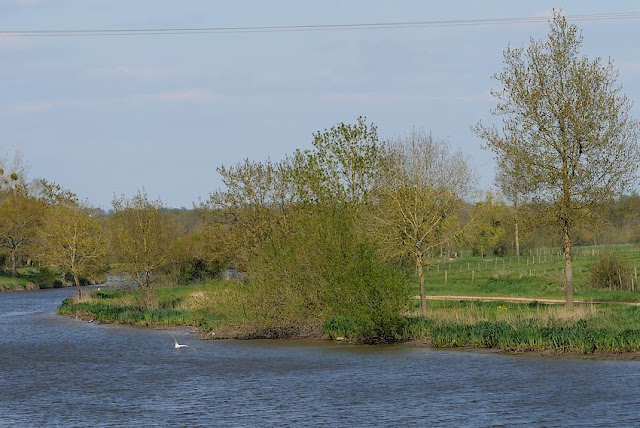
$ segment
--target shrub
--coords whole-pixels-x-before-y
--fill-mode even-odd
[[[362,239],[355,230],[353,219],[348,214],[336,209],[336,211],[315,211],[295,219],[295,232],[267,242],[249,264],[249,281],[251,288],[244,311],[246,322],[254,323],[253,330],[263,333],[273,331],[280,335],[303,335],[307,332],[317,332],[334,316],[353,324],[349,328],[349,339],[367,343],[400,341],[406,323],[400,315],[410,299],[408,283],[397,268],[383,263],[379,260],[373,247]]]
[[[594,288],[614,290],[631,290],[635,288],[634,279],[630,269],[618,258],[614,256],[605,256],[597,263],[591,267],[589,284]]]
[[[46,267],[41,267],[35,274],[32,281],[39,285],[40,288],[61,288],[64,284],[62,283],[60,273],[53,269]]]

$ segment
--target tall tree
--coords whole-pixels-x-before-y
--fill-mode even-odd
[[[568,24],[565,18],[556,12],[551,22],[548,38],[540,41],[532,40],[527,48],[507,48],[504,52],[504,70],[493,77],[502,84],[502,89],[491,92],[499,103],[493,113],[502,117],[502,130],[477,124],[475,130],[503,162],[516,166],[514,171],[523,170],[529,180],[528,197],[547,203],[561,231],[565,265],[566,304],[573,305],[572,242],[575,225],[588,218],[594,206],[626,188],[634,179],[640,155],[637,145],[639,130],[638,122],[630,117],[631,102],[622,93],[617,81],[618,74],[610,60],[604,64],[600,58],[592,59],[581,55],[582,37],[578,27]]]
[[[367,223],[370,234],[378,244],[384,259],[410,259],[414,263],[419,279],[421,306],[421,312],[426,313],[426,297],[423,267],[431,252],[453,238],[463,230],[464,226],[459,220],[457,215],[462,205],[462,200],[472,189],[473,175],[461,152],[452,152],[446,144],[437,141],[429,135],[415,131],[408,136],[389,143],[385,148],[374,194],[374,205],[371,211],[371,217]]]
[[[60,267],[64,272],[68,272],[72,275],[77,292],[80,297],[80,277],[96,273],[106,267],[106,260],[109,245],[106,232],[100,219],[92,216],[90,211],[86,208],[78,205],[68,204],[58,204],[48,207],[43,224],[39,231],[40,238],[40,260],[47,264]]]
[[[113,200],[114,213],[110,220],[112,249],[121,261],[121,269],[131,276],[140,289],[143,307],[152,307],[156,304],[154,296],[153,287],[163,269],[167,267],[171,260],[173,247],[180,233],[180,228],[174,218],[163,212],[163,206],[161,201],[151,201],[143,190],[130,199],[123,197]]]
[[[25,191],[19,189],[15,189],[11,191],[8,191],[0,202],[0,247],[4,249],[8,252],[11,263],[11,272],[13,277],[17,276],[17,272],[18,260],[21,255],[25,255],[33,243],[43,219],[45,204],[35,198],[27,195]]]

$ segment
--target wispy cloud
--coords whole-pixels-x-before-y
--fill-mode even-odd
[[[445,103],[450,102],[479,103],[484,103],[492,101],[490,94],[486,93],[463,95],[420,95],[393,93],[361,92],[341,92],[319,95],[319,101],[344,105],[361,106],[374,105],[381,106],[388,105],[411,104],[441,102]]]
[[[174,102],[188,102],[211,103],[219,101],[220,97],[211,91],[206,89],[188,89],[190,90],[172,91],[138,94],[134,95],[129,98],[133,101],[151,101]]]
[[[33,101],[29,101],[6,105],[7,106],[0,106],[0,114],[32,113],[37,113],[63,107],[86,106],[95,104],[95,101],[85,100],[37,100]]]
[[[188,89],[190,90],[160,92],[139,94],[116,98],[90,99],[79,100],[75,99],[34,100],[2,105],[0,103],[0,114],[24,114],[37,113],[62,108],[96,106],[106,104],[137,103],[154,102],[177,103],[214,103],[220,101],[221,97],[209,90],[205,89]]]
[[[25,7],[29,7],[38,6],[42,4],[42,0],[0,0],[0,6],[7,5],[12,6]]]
[[[174,77],[180,74],[177,70],[167,69],[155,67],[135,67],[124,65],[119,65],[111,68],[100,68],[95,70],[96,73],[106,75],[117,77],[123,77],[146,80],[153,80],[164,79]]]

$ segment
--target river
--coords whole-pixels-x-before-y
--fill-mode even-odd
[[[180,341],[196,349],[175,349],[168,331],[84,322],[55,315],[55,307],[73,290],[66,289],[31,292],[0,293],[0,426],[114,426],[214,426],[235,427],[268,426],[440,426],[640,426],[640,362],[628,361],[606,361],[575,358],[517,357],[492,353],[445,351],[413,346],[357,346],[318,341],[202,341],[185,329],[171,331]]]

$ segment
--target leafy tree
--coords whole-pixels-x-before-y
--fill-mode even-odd
[[[292,162],[293,168],[292,172],[299,199],[305,202],[326,203],[339,203],[362,204],[368,202],[374,182],[381,150],[381,145],[378,138],[376,125],[365,122],[366,118],[358,116],[357,123],[353,124],[340,123],[322,132],[313,133],[313,142],[314,150],[296,152]]]
[[[208,210],[205,220],[205,227],[215,239],[223,239],[217,249],[222,259],[233,259],[237,265],[243,266],[253,257],[260,246],[274,234],[287,228],[287,214],[292,205],[291,176],[291,169],[288,161],[274,162],[268,160],[264,162],[255,162],[247,159],[232,167],[219,166],[218,170],[226,189],[213,192],[204,207]]]
[[[359,117],[357,124],[341,124],[314,135],[314,149],[296,152],[294,156],[279,162],[252,162],[248,160],[231,168],[219,167],[226,188],[212,194],[207,205],[211,217],[204,227],[211,227],[212,236],[227,237],[227,254],[242,264],[249,280],[241,285],[250,291],[237,300],[244,325],[261,336],[303,335],[318,330],[331,316],[354,317],[362,340],[397,340],[401,310],[408,301],[408,291],[405,282],[397,280],[398,274],[394,268],[380,263],[370,244],[358,232],[357,223],[359,210],[369,202],[379,157],[380,148],[375,127]]]
[[[57,266],[72,275],[79,296],[80,294],[80,277],[97,273],[105,268],[109,245],[106,232],[100,219],[92,216],[89,210],[82,206],[70,204],[58,204],[49,207],[46,212],[45,219],[39,233],[40,239],[40,260],[47,264]]]
[[[50,206],[64,204],[68,206],[77,205],[79,202],[76,194],[56,183],[43,179],[37,179],[32,184],[32,193],[36,195],[41,200]]]
[[[28,195],[22,190],[16,189],[5,194],[4,198],[0,200],[0,247],[8,252],[11,263],[11,268],[12,276],[17,277],[17,272],[18,260],[21,255],[25,255],[30,250],[43,219],[45,207],[44,203],[35,198]]]
[[[370,235],[379,246],[384,259],[408,259],[412,260],[419,278],[421,302],[421,311],[426,314],[426,299],[423,266],[432,251],[453,238],[462,231],[464,227],[457,215],[462,206],[462,198],[468,195],[472,188],[473,175],[460,151],[452,153],[448,146],[423,133],[415,131],[408,136],[398,139],[389,143],[385,150],[374,194],[374,204],[370,213],[370,218],[366,222]]]
[[[474,253],[483,257],[489,253],[497,255],[504,255],[507,246],[505,239],[506,234],[505,227],[505,219],[509,214],[504,203],[500,201],[496,201],[494,195],[488,192],[484,201],[476,203],[471,211],[471,216],[472,220],[468,228],[465,233]]]
[[[605,63],[599,58],[593,60],[581,55],[582,37],[576,25],[569,25],[564,17],[556,12],[550,23],[548,39],[540,41],[532,40],[527,48],[507,48],[504,52],[504,70],[494,76],[502,85],[502,89],[491,92],[499,103],[493,113],[502,117],[502,129],[476,124],[475,131],[506,165],[514,165],[513,173],[524,172],[531,186],[526,195],[534,201],[545,203],[561,231],[565,265],[566,298],[567,306],[573,303],[572,246],[576,224],[588,219],[594,206],[625,189],[633,180],[640,156],[637,144],[639,129],[638,122],[630,117],[631,102],[623,95],[611,60]]]
[[[143,307],[152,307],[156,304],[153,291],[153,286],[157,281],[161,272],[171,262],[173,247],[181,231],[175,219],[163,212],[162,201],[151,201],[143,190],[130,199],[123,197],[113,200],[114,213],[110,220],[112,250],[121,262],[120,269],[131,276],[140,289]]]

